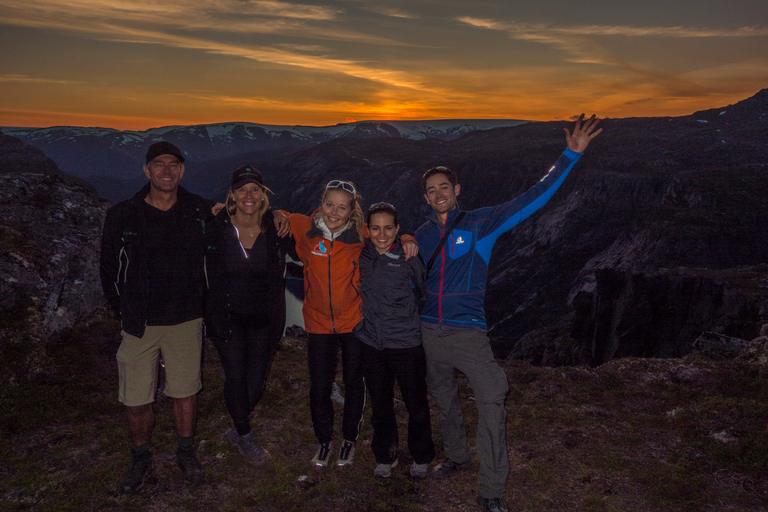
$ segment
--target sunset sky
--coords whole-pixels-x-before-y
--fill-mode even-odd
[[[470,118],[500,118],[542,120],[565,119],[584,111],[603,117],[681,115],[734,103],[768,87],[768,0],[582,0],[543,0],[524,2],[505,0],[333,0],[306,2],[225,0],[0,0],[0,126],[43,127],[57,125],[98,126],[126,129],[236,121],[270,124],[330,125],[347,121]]]

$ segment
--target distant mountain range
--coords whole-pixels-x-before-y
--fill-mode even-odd
[[[190,169],[249,153],[257,158],[274,157],[341,138],[365,139],[372,138],[399,138],[411,140],[436,139],[450,141],[470,132],[500,127],[514,126],[527,122],[520,120],[436,120],[432,121],[363,121],[323,127],[269,125],[250,123],[224,123],[189,126],[171,126],[141,131],[125,131],[103,128],[69,127],[31,128],[0,128],[3,133],[13,136],[39,149],[56,162],[61,170],[85,180],[96,188],[100,195],[114,202],[125,198],[143,179],[141,167],[146,149],[154,141],[167,140],[181,147]]]
[[[671,357],[688,354],[695,339],[705,330],[750,340],[768,328],[768,89],[764,90],[736,104],[678,117],[606,119],[601,122],[604,132],[594,141],[563,185],[544,208],[499,239],[491,257],[486,306],[491,339],[497,354],[544,364],[597,364],[621,356]],[[259,127],[243,123],[169,128],[139,132],[70,128],[2,130],[40,149],[63,169],[86,180],[112,202],[136,192],[145,180],[140,171],[147,144],[161,137],[171,140],[190,155],[182,185],[209,198],[224,200],[232,170],[245,162],[259,167],[273,192],[272,205],[307,214],[317,207],[324,184],[331,179],[354,180],[363,196],[363,206],[383,200],[395,204],[400,212],[401,232],[412,233],[430,211],[420,187],[420,175],[431,166],[446,165],[458,172],[462,186],[459,202],[464,210],[493,205],[518,196],[541,178],[565,147],[563,129],[572,123],[508,121],[516,126],[501,126],[480,121],[405,123],[358,123],[327,128]],[[25,159],[14,153],[8,172],[15,172]],[[30,160],[45,162],[39,152],[30,152]]]

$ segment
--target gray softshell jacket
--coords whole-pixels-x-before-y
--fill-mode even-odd
[[[366,240],[366,244],[360,255],[360,279],[363,319],[354,329],[355,335],[363,342],[379,350],[386,348],[409,348],[421,345],[420,321],[417,295],[424,285],[425,271],[423,263],[419,257],[414,257],[406,262],[399,236],[392,248],[384,254],[379,254],[370,239]]]

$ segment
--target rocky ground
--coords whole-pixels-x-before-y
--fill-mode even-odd
[[[114,356],[119,339],[116,322],[99,320],[86,328],[67,329],[52,338],[45,349],[53,365],[30,381],[16,382],[0,389],[0,510],[184,510],[320,511],[403,510],[421,511],[480,510],[475,503],[477,464],[449,481],[411,481],[406,471],[411,459],[402,445],[399,467],[388,480],[373,479],[374,460],[369,447],[371,432],[367,417],[352,470],[310,470],[309,461],[316,447],[307,406],[308,383],[304,342],[298,338],[284,339],[275,357],[265,396],[256,410],[255,431],[273,459],[259,468],[249,467],[223,437],[230,423],[222,399],[222,373],[215,351],[206,343],[204,357],[204,389],[199,396],[198,453],[207,474],[207,483],[197,489],[185,485],[172,457],[175,447],[168,398],[158,395],[158,418],[154,436],[155,470],[139,496],[120,496],[114,491],[128,463],[128,445],[123,412],[116,399],[116,367]],[[506,499],[512,511],[764,511],[768,506],[768,378],[764,337],[742,347],[737,358],[720,362],[693,355],[683,359],[617,359],[596,368],[580,367],[541,368],[524,362],[501,361],[512,386],[507,400],[510,471]],[[471,391],[462,378],[461,393],[469,425],[474,425],[475,413]],[[434,437],[440,447],[439,421],[433,409]],[[400,407],[401,440],[405,439],[406,412]]]

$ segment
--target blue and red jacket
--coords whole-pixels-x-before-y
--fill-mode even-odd
[[[493,247],[498,237],[520,223],[544,205],[558,189],[582,154],[567,148],[546,175],[530,189],[514,199],[496,206],[468,211],[452,232],[434,262],[427,281],[427,299],[421,316],[422,322],[443,324],[457,327],[487,329],[484,307],[484,302],[488,272],[488,264]],[[431,258],[446,229],[460,212],[458,208],[448,212],[446,225],[440,224],[434,211],[415,234],[421,256],[425,261]]]

